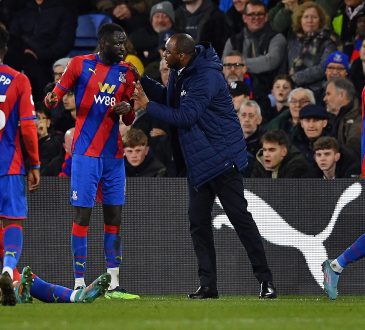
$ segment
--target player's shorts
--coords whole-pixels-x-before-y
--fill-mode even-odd
[[[0,177],[0,217],[8,219],[21,220],[27,218],[27,213],[26,186],[25,179],[24,175],[4,175]]]
[[[94,206],[98,185],[100,182],[102,197],[102,203],[108,205],[123,205],[125,200],[125,167],[123,158],[98,158],[75,154],[72,157],[71,180],[71,189],[70,200],[72,205],[90,208]]]

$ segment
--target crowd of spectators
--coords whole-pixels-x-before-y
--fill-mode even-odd
[[[95,0],[91,1],[51,0],[5,0],[0,2],[0,22],[10,33],[9,50],[3,62],[25,73],[30,79],[37,111],[39,144],[42,164],[41,171],[43,175],[69,176],[70,154],[70,140],[75,122],[76,102],[73,92],[67,94],[57,108],[48,113],[40,103],[65,71],[74,43],[79,15],[100,13],[107,15],[126,30],[128,38],[127,61],[133,63],[139,72],[160,80],[163,85],[168,84],[169,69],[163,57],[165,42],[175,32],[189,33],[197,43],[208,41],[213,45],[222,61],[222,70],[248,146],[249,166],[244,173],[245,177],[317,177],[327,179],[346,177],[358,177],[360,173],[361,108],[360,98],[365,82],[365,0],[265,0],[234,0],[230,1],[208,0]],[[136,109],[136,118],[131,127],[120,127],[126,150],[127,176],[186,176],[185,167],[175,129],[166,124],[152,120],[144,110]]]

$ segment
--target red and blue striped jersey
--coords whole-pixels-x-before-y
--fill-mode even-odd
[[[114,105],[123,101],[130,102],[134,89],[134,85],[135,77],[134,72],[128,63],[122,62],[111,65],[107,65],[102,62],[97,54],[88,54],[90,55],[76,56],[71,60],[59,82],[56,85],[53,91],[57,94],[59,101],[67,91],[73,90],[75,94],[76,104],[76,123],[72,147],[72,153],[94,157],[123,158],[123,153],[122,141],[119,131],[119,116],[114,113],[112,109]],[[123,122],[127,125],[131,125],[135,117],[134,111],[131,111],[122,117]]]
[[[29,156],[31,165],[37,167],[40,165],[38,153],[38,144],[35,124],[34,121],[36,119],[32,97],[30,83],[27,77],[23,74],[6,65],[1,64],[0,67],[0,175],[25,174],[25,171],[20,139],[23,135],[25,146]],[[28,121],[31,120],[32,124],[25,127],[21,126],[21,121]]]

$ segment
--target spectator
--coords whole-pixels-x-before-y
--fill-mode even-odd
[[[41,101],[44,96],[44,89],[47,83],[52,80],[51,73],[52,64],[56,60],[64,56],[72,49],[76,27],[77,20],[76,15],[71,6],[67,6],[62,2],[54,0],[31,0],[25,2],[23,9],[17,12],[12,19],[9,30],[11,36],[9,46],[9,51],[5,59],[5,63],[13,66],[19,70],[23,70],[30,80],[35,101]]]
[[[226,13],[227,18],[228,18],[231,30],[231,34],[236,34],[240,32],[243,28],[244,27],[244,23],[242,17],[244,10],[244,8],[248,0],[233,0],[233,5]]]
[[[348,56],[342,52],[337,50],[329,55],[326,60],[324,64],[325,81],[322,83],[322,87],[314,92],[316,100],[316,103],[324,106],[324,102],[323,99],[325,95],[325,90],[327,82],[331,79],[336,78],[347,77],[350,69]]]
[[[341,146],[344,146],[352,150],[358,159],[360,159],[361,123],[361,114],[359,102],[356,96],[356,90],[352,83],[347,78],[336,78],[328,81],[326,88],[326,94],[324,100],[327,107],[327,111],[336,116],[333,123],[333,130],[331,135],[335,137]]]
[[[287,37],[291,31],[292,15],[293,13],[299,6],[303,1],[299,0],[283,0],[281,1],[277,1],[277,3],[274,7],[269,10],[269,20],[274,31],[281,33]]]
[[[332,23],[333,29],[340,37],[341,43],[343,47],[343,52],[350,57],[353,51],[357,25],[356,19],[358,15],[364,15],[365,8],[363,0],[344,0],[342,5],[340,6],[340,10],[334,18]]]
[[[124,148],[126,159],[125,165],[126,169],[126,177],[162,177],[166,176],[167,170],[165,166],[154,156],[152,151],[148,145],[148,139],[142,130],[133,128],[126,133],[124,140]]]
[[[336,44],[335,39],[328,27],[329,19],[321,7],[315,3],[311,1],[304,3],[298,7],[293,16],[293,23],[292,27],[294,34],[288,41],[288,55],[289,73],[292,79],[297,86],[314,90],[320,89],[325,78],[323,70],[323,66],[329,54],[336,50]]]
[[[341,152],[340,147],[337,141],[334,137],[321,137],[315,141],[313,146],[314,152],[314,157],[320,171],[320,177],[327,180],[331,180],[337,178],[349,178],[358,177],[360,174],[360,166],[358,162],[354,161],[354,159],[345,159],[345,154]]]
[[[232,81],[229,85],[229,91],[232,98],[233,103],[235,111],[238,112],[242,103],[246,100],[250,100],[250,90],[248,86],[242,81]]]
[[[289,105],[289,109],[285,109],[282,113],[265,125],[265,130],[281,129],[285,131],[291,139],[292,136],[295,130],[296,125],[299,123],[299,114],[301,109],[306,105],[311,104],[315,104],[315,100],[313,92],[309,89],[300,88],[296,88],[289,93],[288,99]]]
[[[224,44],[230,34],[230,29],[228,21],[226,17],[211,0],[182,0],[182,4],[176,11],[176,31],[186,33],[192,36],[196,43],[200,43],[204,41],[210,42],[220,58],[223,52]]]
[[[240,51],[246,60],[247,69],[253,80],[253,89],[255,97],[258,92],[267,95],[270,91],[274,77],[284,69],[286,62],[286,41],[284,36],[273,31],[269,24],[267,10],[264,4],[259,0],[249,0],[244,8],[243,18],[245,26],[241,32],[231,37],[226,41],[223,54],[223,57],[233,50]]]
[[[261,139],[262,149],[259,150],[256,156],[256,160],[252,172],[251,177],[256,178],[300,178],[305,176],[308,170],[308,165],[303,155],[295,148],[290,146],[288,137],[284,131],[280,130],[272,130],[274,131],[269,131],[264,134]]]
[[[280,74],[274,78],[271,94],[266,95],[262,98],[256,97],[255,98],[260,105],[262,110],[263,119],[266,124],[283,112],[288,109],[288,99],[290,92],[294,89],[294,84],[290,77],[284,74]]]
[[[353,49],[350,60],[350,63],[353,63],[359,56],[360,49],[365,38],[365,9],[364,7],[361,11],[356,14],[356,35],[355,39],[353,43]]]
[[[52,67],[53,69],[53,73],[54,81],[55,83],[59,81],[66,68],[67,65],[70,59],[69,57],[64,57],[66,58],[62,58],[55,61]]]
[[[142,61],[145,67],[146,73],[147,74],[155,78],[159,76],[158,68],[158,64],[161,58],[159,51],[159,46],[173,34],[175,19],[175,15],[172,4],[168,1],[162,1],[152,7],[150,13],[150,23],[146,26],[137,29],[130,33],[129,38],[133,45],[137,55]],[[150,68],[146,67],[150,64]]]
[[[263,131],[260,126],[262,122],[261,110],[257,102],[250,100],[245,100],[242,104],[238,112],[238,116],[245,139],[247,148],[247,150],[251,155],[255,156],[260,148],[260,141]]]
[[[292,144],[301,151],[304,156],[311,167],[310,170],[317,168],[314,158],[313,143],[320,137],[329,135],[330,133],[328,122],[329,122],[330,114],[321,106],[310,104],[305,106],[300,110],[299,115],[300,121],[300,125],[297,125],[295,130],[292,136]]]
[[[349,78],[353,83],[355,87],[357,92],[357,95],[360,99],[362,92],[363,88],[365,85],[365,38],[361,45],[361,47],[359,51],[359,58],[358,58],[352,63],[349,74]],[[365,15],[364,18],[365,20]]]
[[[59,139],[57,139],[54,135],[50,134],[49,130],[51,122],[49,110],[44,108],[46,107],[42,103],[36,107],[37,119],[37,131],[38,137],[39,155],[41,164],[40,171],[41,175],[46,176],[57,176],[61,170],[62,162],[64,157],[62,145]]]
[[[75,124],[76,118],[76,104],[75,95],[73,91],[71,90],[64,95],[62,100],[63,102],[64,110],[69,112],[74,124]]]

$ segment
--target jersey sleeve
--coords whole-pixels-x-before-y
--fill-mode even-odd
[[[136,85],[132,84],[136,81],[134,71],[131,69],[127,71],[126,78],[126,88],[123,96],[121,101],[125,101],[131,104],[132,109],[133,109],[134,101],[132,100],[132,96]],[[128,126],[132,124],[135,118],[135,114],[134,110],[132,110],[126,114],[122,116],[122,120],[124,124]]]
[[[81,72],[82,64],[82,59],[78,57],[75,57],[70,60],[59,82],[56,83],[56,85],[53,90],[57,95],[58,96],[58,100],[60,101],[64,95],[74,87],[75,83],[79,76]]]
[[[33,120],[37,117],[35,115],[34,104],[31,91],[31,86],[29,80],[26,75],[19,73],[16,78],[18,100],[19,104],[19,115],[20,120]]]

